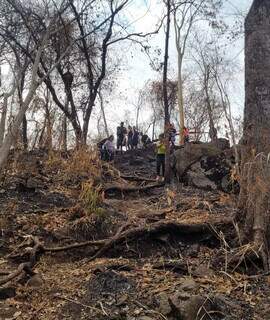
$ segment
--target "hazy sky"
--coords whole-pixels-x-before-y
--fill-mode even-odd
[[[109,114],[109,122],[112,127],[121,120],[129,120],[124,117],[134,118],[135,114],[135,108],[133,104],[136,102],[138,90],[142,88],[147,80],[152,79],[159,79],[160,75],[151,69],[148,57],[141,51],[139,46],[135,46],[128,42],[124,45],[123,59],[126,63],[124,69],[118,77],[116,94],[112,97],[108,97],[106,107],[107,109],[111,110]],[[147,32],[155,30],[155,25],[161,15],[163,8],[162,2],[158,0],[134,0],[127,10],[127,14],[131,23],[131,28],[138,32],[142,31]],[[244,47],[243,36],[236,40],[228,48],[228,57],[239,64],[239,71],[236,76],[237,80],[232,84],[231,93],[231,98],[234,114],[241,114],[243,110],[244,98]],[[251,5],[252,0],[231,0],[226,2],[221,12],[222,17],[226,20],[227,24],[232,25],[236,19],[244,24],[244,17]],[[172,31],[170,42],[169,59],[170,66],[169,73],[169,77],[173,78],[176,74],[176,54],[173,31]],[[164,48],[164,29],[162,29],[158,35],[151,37],[150,46]],[[143,117],[147,116],[146,112]]]

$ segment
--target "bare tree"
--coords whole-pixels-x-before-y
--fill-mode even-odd
[[[167,18],[165,36],[165,51],[164,56],[163,79],[163,89],[164,111],[164,128],[166,145],[165,164],[165,183],[170,183],[170,146],[169,137],[170,115],[169,110],[168,87],[168,82],[167,75],[168,71],[169,47],[170,30],[171,18],[171,0],[166,0],[168,1],[165,1],[167,12]]]

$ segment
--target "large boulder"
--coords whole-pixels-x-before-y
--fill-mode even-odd
[[[213,143],[202,143],[198,144],[190,143],[175,151],[173,157],[173,164],[175,173],[179,180],[197,188],[208,190],[221,190],[225,192],[237,192],[237,183],[231,179],[231,170],[234,164],[234,154],[232,149],[224,149],[229,147],[229,142],[225,139],[219,139]]]
[[[175,151],[174,156],[174,166],[179,177],[183,176],[191,166],[193,164],[200,160],[203,156],[217,156],[221,154],[222,150],[218,148],[214,145],[210,143],[206,143],[198,144],[189,143],[185,145],[184,146],[184,147]]]
[[[197,188],[211,191],[212,190],[217,190],[217,185],[206,176],[201,166],[200,162],[197,162],[191,166],[190,170],[186,173],[186,177],[188,184]]]

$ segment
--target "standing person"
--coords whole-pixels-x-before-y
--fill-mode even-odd
[[[189,143],[190,138],[189,133],[189,129],[185,127],[184,126],[183,130],[184,144]]]
[[[138,148],[139,138],[139,132],[134,125],[133,129],[132,144],[133,148],[137,149]]]
[[[114,160],[115,146],[113,142],[114,138],[114,137],[112,134],[103,145],[102,147],[103,151],[104,159],[106,161],[112,161]]]
[[[131,126],[128,126],[128,132],[127,136],[128,140],[127,144],[128,150],[134,149],[133,148],[132,140],[133,134],[133,130]]]
[[[164,134],[160,134],[159,137],[159,141],[157,142],[156,149],[157,149],[156,162],[157,176],[156,180],[159,181],[160,179],[164,180],[165,170],[165,157],[166,149],[165,140],[165,136]]]
[[[151,140],[147,134],[140,133],[142,134],[141,139],[142,144],[145,149],[147,146],[147,145],[151,144]]]
[[[127,135],[127,130],[124,126],[124,122],[122,122],[121,121],[120,126],[117,127],[117,149],[119,150],[120,147],[121,153],[122,153],[125,137],[126,133]]]
[[[169,138],[172,148],[176,147],[175,146],[176,136],[176,130],[174,124],[171,123],[169,129]]]

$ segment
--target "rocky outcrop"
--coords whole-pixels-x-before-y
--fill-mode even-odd
[[[232,150],[228,149],[229,145],[229,141],[225,139],[219,139],[213,143],[204,143],[196,144],[190,143],[185,145],[182,149],[176,150],[173,156],[173,163],[174,171],[179,180],[195,187],[206,190],[221,190],[225,192],[230,192],[238,190],[236,182],[231,180],[231,173],[234,163],[234,159]]]

